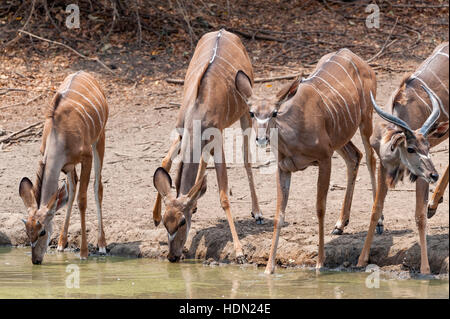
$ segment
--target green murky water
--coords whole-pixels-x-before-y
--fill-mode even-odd
[[[0,247],[0,298],[449,298],[449,280],[425,279],[390,279],[380,274],[379,287],[368,288],[366,284],[369,273],[326,272],[318,274],[314,271],[297,269],[277,269],[276,274],[268,276],[263,273],[264,269],[250,266],[227,265],[219,266],[205,266],[198,262],[183,261],[177,264],[147,259],[132,259],[116,257],[92,257],[82,262],[75,253],[47,253],[43,265],[37,266],[31,264],[30,255],[30,248],[18,248]],[[377,283],[371,279],[370,284],[375,287]]]

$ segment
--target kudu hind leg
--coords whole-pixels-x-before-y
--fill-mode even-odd
[[[98,248],[100,254],[106,254],[106,242],[103,224],[102,213],[103,190],[102,177],[102,172],[103,162],[105,147],[105,143],[104,132],[102,136],[97,143],[92,146],[94,158],[94,170],[95,174],[94,191],[96,204],[98,224]]]
[[[174,152],[177,151],[179,145],[181,141],[181,136],[178,137],[178,138],[174,140],[167,154],[163,160],[161,166],[169,173],[171,168],[173,156]],[[161,207],[161,196],[158,192],[155,204],[153,210],[153,218],[155,226],[158,226],[160,223],[162,218],[161,213],[162,208]]]
[[[319,163],[319,172],[317,186],[316,212],[318,220],[319,228],[319,239],[318,258],[316,264],[316,269],[319,269],[323,267],[325,259],[324,242],[324,223],[326,208],[326,203],[330,180],[331,170],[331,158],[327,158]]]
[[[416,224],[418,228],[419,235],[419,239],[421,251],[421,263],[420,270],[422,274],[430,274],[430,268],[428,260],[427,247],[426,231],[427,223],[426,211],[428,199],[429,188],[429,184],[424,180],[420,178],[416,182],[416,207],[415,216]]]
[[[427,217],[430,218],[434,216],[436,212],[438,205],[443,202],[443,196],[449,182],[449,168],[447,165],[447,167],[444,174],[439,181],[433,193],[431,202],[428,206],[428,208]]]
[[[252,204],[252,217],[255,218],[257,224],[263,224],[263,217],[262,212],[260,209],[256,193],[253,175],[251,165],[249,148],[250,138],[250,133],[248,130],[251,126],[251,121],[247,112],[242,118],[241,116],[240,122],[243,134],[244,165],[248,179],[250,189]]]
[[[68,240],[68,231],[70,219],[71,214],[76,193],[76,189],[78,181],[78,178],[75,167],[74,170],[68,173],[67,175],[69,195],[68,204],[65,219],[61,229],[57,249],[57,251],[61,252],[66,248]]]
[[[339,155],[343,157],[346,163],[347,169],[347,184],[344,202],[341,210],[340,217],[336,224],[332,234],[339,235],[343,233],[344,228],[348,225],[350,216],[350,212],[353,196],[355,184],[360,162],[362,157],[361,153],[350,140],[344,147],[337,151]]]

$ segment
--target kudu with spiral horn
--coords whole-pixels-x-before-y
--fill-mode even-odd
[[[440,143],[448,137],[448,95],[445,91],[445,82],[448,87],[448,53],[443,52],[448,49],[448,44],[439,46],[432,55],[433,59],[427,59],[416,72],[404,78],[399,88],[393,95],[388,105],[391,109],[391,113],[381,110],[372,95],[371,98],[374,109],[382,119],[389,123],[380,122],[375,125],[375,131],[371,138],[371,144],[380,158],[378,173],[376,196],[373,206],[369,228],[362,252],[358,261],[358,266],[362,267],[368,264],[370,248],[375,231],[382,234],[382,215],[384,203],[388,188],[393,188],[399,180],[402,180],[405,173],[409,174],[411,181],[416,183],[416,223],[418,228],[421,251],[421,262],[420,269],[422,273],[429,273],[430,269],[428,261],[426,235],[426,213],[429,189],[429,183],[434,183],[439,179],[439,175],[435,168],[429,153],[430,148]],[[426,100],[431,101],[431,109]]]

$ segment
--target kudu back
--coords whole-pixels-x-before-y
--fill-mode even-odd
[[[223,145],[222,131],[239,119],[243,132],[251,126],[246,101],[250,95],[253,82],[253,69],[247,53],[239,38],[235,34],[222,30],[205,34],[198,43],[185,76],[182,105],[177,118],[176,125],[178,133],[161,165],[154,174],[154,186],[159,190],[153,212],[153,218],[156,226],[162,221],[168,233],[169,249],[168,259],[173,262],[179,260],[190,229],[192,214],[197,210],[197,200],[206,190],[206,178],[205,174],[207,159],[211,153],[214,157],[215,167],[219,188],[221,205],[226,214],[232,234],[237,260],[243,263],[244,257],[231,214],[228,196],[228,185]],[[252,213],[258,223],[262,223],[262,215],[258,203],[250,164],[248,160],[248,135],[244,139],[244,165],[248,176],[252,200]],[[173,159],[179,154],[182,160],[178,166],[175,180],[176,194],[171,191],[172,182],[169,173]],[[165,202],[166,210],[165,215],[161,217],[161,201]],[[207,131],[211,132],[213,137],[204,135]],[[211,149],[205,150],[211,143],[215,146]]]
[[[380,159],[376,197],[373,207],[369,229],[365,243],[358,262],[359,267],[367,264],[369,260],[369,252],[375,229],[380,235],[383,231],[383,207],[388,188],[392,188],[408,174],[411,182],[416,182],[416,204],[415,213],[421,248],[421,273],[430,273],[427,254],[426,233],[426,219],[429,188],[429,184],[438,181],[439,175],[435,168],[429,153],[429,149],[448,139],[449,103],[449,46],[447,42],[436,47],[432,54],[419,66],[415,72],[404,77],[399,86],[389,100],[385,111],[378,107],[374,98],[373,104],[376,111],[380,116],[382,120],[377,119],[374,133],[371,139],[371,143]],[[445,172],[434,192],[431,203],[428,209],[428,218],[433,216],[448,184],[448,164]]]

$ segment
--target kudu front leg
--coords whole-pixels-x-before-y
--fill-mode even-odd
[[[62,252],[67,247],[68,237],[68,231],[73,204],[76,194],[76,189],[78,178],[75,168],[72,172],[68,172],[67,176],[69,196],[67,209],[65,219],[61,229],[57,249],[57,251]]]
[[[376,195],[375,200],[373,204],[371,216],[370,223],[366,238],[364,244],[363,248],[359,257],[357,267],[363,267],[367,265],[369,260],[370,249],[377,224],[379,220],[382,215],[384,204],[385,198],[387,194],[388,189],[386,183],[386,171],[380,162],[378,171],[378,175]]]
[[[430,269],[428,260],[427,249],[426,231],[427,224],[427,220],[426,213],[428,201],[429,186],[428,182],[420,178],[416,182],[416,209],[415,216],[416,224],[418,228],[420,245],[421,251],[421,263],[420,270],[422,274],[430,274]]]
[[[443,202],[443,196],[449,182],[449,168],[447,165],[447,167],[444,174],[439,181],[436,187],[432,196],[431,204],[428,205],[428,208],[427,217],[430,218],[434,216],[436,212],[438,205]]]
[[[181,136],[178,136],[173,142],[166,156],[163,160],[161,165],[169,174],[172,163],[173,158],[173,154],[178,150],[179,151],[178,147],[181,141]],[[155,226],[158,226],[160,223],[162,218],[161,215],[161,196],[158,192],[155,204],[153,210],[153,218]]]
[[[244,113],[246,114],[242,118],[241,116],[240,122],[243,134],[243,141],[244,161],[244,165],[248,179],[250,189],[252,205],[252,210],[251,214],[253,218],[255,218],[257,224],[263,224],[263,217],[262,212],[260,209],[256,193],[250,158],[251,153],[249,151],[250,134],[251,132],[247,129],[251,128],[251,122],[248,113]]]
[[[78,195],[78,206],[80,211],[81,229],[81,236],[80,259],[87,259],[88,255],[88,249],[86,231],[86,221],[87,195],[87,191],[90,179],[90,175],[92,166],[92,154],[84,154],[81,165],[80,184]]]
[[[344,228],[349,224],[350,213],[353,196],[356,180],[357,175],[362,155],[361,153],[351,141],[344,146],[344,147],[337,151],[343,158],[345,160],[347,168],[347,185],[346,190],[345,197],[341,211],[340,217],[336,224],[332,234],[337,235],[342,235]]]
[[[275,264],[276,254],[280,231],[282,226],[284,222],[286,206],[288,201],[290,186],[291,176],[291,172],[281,170],[278,166],[277,173],[277,204],[276,211],[274,219],[274,230],[273,234],[271,247],[269,255],[269,259],[265,271],[266,274],[273,274],[275,269]]]
[[[242,247],[237,234],[230,208],[230,205],[228,197],[228,187],[227,172],[224,152],[222,147],[221,153],[222,157],[217,156],[219,152],[215,152],[214,155],[215,167],[217,178],[221,205],[226,215],[232,236],[233,241],[236,255],[236,261],[239,263],[245,263],[246,259],[243,253]]]
[[[319,163],[319,172],[317,186],[316,212],[318,220],[319,228],[319,239],[318,258],[316,264],[316,269],[319,269],[323,267],[325,258],[324,243],[324,221],[326,209],[326,203],[330,180],[331,170],[331,157],[323,160]]]

